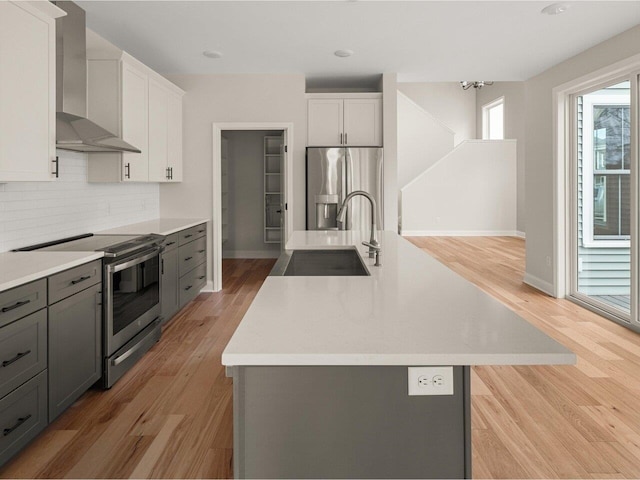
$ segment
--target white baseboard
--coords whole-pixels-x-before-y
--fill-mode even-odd
[[[528,273],[525,273],[523,280],[524,283],[543,292],[552,297],[555,297],[555,291],[554,286],[550,283],[543,280],[535,276]]]
[[[279,251],[265,251],[257,250],[259,251],[247,250],[228,250],[223,252],[223,258],[229,258],[231,259],[235,258],[250,259],[259,259],[278,258],[281,252]]]
[[[524,239],[526,238],[526,236],[525,232],[521,231],[516,231],[514,236]]]
[[[214,292],[213,285],[213,281],[208,280],[206,284],[201,290],[200,293],[210,293]]]
[[[403,230],[401,233],[402,236],[451,236],[453,237],[458,236],[462,237],[471,236],[509,236],[520,237],[522,233],[522,238],[524,237],[524,233],[513,230],[507,231],[486,231],[482,230],[476,231],[449,231],[427,230]]]

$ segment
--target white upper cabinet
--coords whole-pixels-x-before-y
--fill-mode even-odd
[[[123,173],[122,181],[144,182],[149,180],[149,160],[150,156],[149,143],[149,83],[147,74],[123,61],[122,66],[122,124],[121,135],[123,140],[139,149],[142,153],[134,153],[128,152],[122,153]]]
[[[25,181],[49,181],[55,178],[55,130],[55,54],[55,18],[64,15],[63,11],[48,2],[39,2],[47,5],[38,6],[35,2],[0,2],[0,182]]]
[[[308,145],[313,146],[327,146],[342,145],[344,138],[344,102],[340,99],[310,99],[308,102]]]
[[[327,98],[325,94],[310,94],[308,101],[308,146],[382,146],[382,103],[381,94],[352,94],[344,98]]]
[[[89,54],[88,67],[88,117],[111,132],[121,136],[123,140],[141,150],[141,153],[93,153],[89,155],[88,177],[90,182],[173,182],[182,180],[182,101],[183,91],[137,60],[124,52],[117,52],[114,59],[112,52],[96,55],[96,49],[88,49]]]
[[[150,78],[149,86],[149,181],[156,182],[178,182],[182,180],[182,97]]]

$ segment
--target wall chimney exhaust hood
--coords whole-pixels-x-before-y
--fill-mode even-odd
[[[71,1],[54,1],[55,5],[65,11],[67,15],[56,20],[56,109],[57,113],[56,130],[56,148],[67,150],[83,152],[129,152],[140,153],[140,150],[86,118],[87,114],[87,76],[85,11]]]

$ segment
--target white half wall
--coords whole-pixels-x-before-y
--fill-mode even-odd
[[[464,142],[401,190],[402,202],[402,235],[516,235],[516,154],[517,142],[513,140],[491,141],[472,140]]]
[[[398,121],[398,184],[401,189],[438,161],[453,149],[455,133],[432,115],[404,94],[398,90],[397,97]]]

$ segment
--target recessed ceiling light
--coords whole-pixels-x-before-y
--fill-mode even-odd
[[[218,51],[213,51],[207,50],[202,53],[205,57],[213,59],[218,59],[222,57],[222,53]]]
[[[344,58],[345,57],[349,57],[353,55],[354,53],[354,51],[352,50],[345,49],[341,50],[338,50],[334,52],[334,54],[335,56]]]
[[[556,3],[546,6],[543,10],[542,8],[541,13],[549,15],[556,15],[564,13],[569,9],[569,5],[565,3]]]

